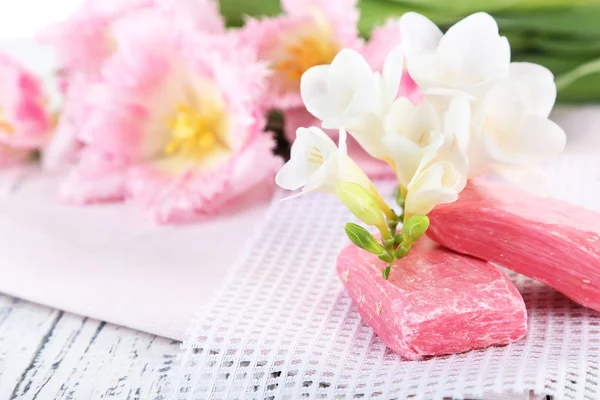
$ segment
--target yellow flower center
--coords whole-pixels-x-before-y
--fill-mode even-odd
[[[285,56],[282,61],[275,64],[275,70],[283,74],[291,80],[299,80],[305,71],[314,66],[328,64],[329,65],[339,51],[339,45],[318,35],[308,35],[302,37],[285,48]]]
[[[0,132],[10,135],[14,133],[15,129],[14,125],[9,122],[6,118],[3,112],[2,107],[0,107]]]
[[[199,159],[204,157],[219,148],[227,148],[227,144],[223,143],[219,135],[220,126],[223,119],[223,113],[217,110],[203,114],[197,112],[189,106],[183,104],[179,104],[173,117],[166,122],[170,130],[170,139],[164,149],[165,155],[177,155],[185,157]]]

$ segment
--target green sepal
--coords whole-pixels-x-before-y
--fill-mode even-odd
[[[400,259],[406,256],[410,251],[412,247],[412,245],[404,246],[405,245],[400,245],[396,250],[394,254],[396,258],[396,259]]]
[[[395,239],[390,237],[389,239],[383,239],[383,243],[385,247],[389,249],[393,248],[393,247],[395,243]]]
[[[424,215],[415,215],[408,219],[405,223],[402,229],[403,241],[405,243],[413,243],[420,239],[420,237],[427,231],[430,222],[428,217]]]
[[[384,250],[383,252],[384,253],[378,254],[378,258],[383,261],[388,262],[392,262],[396,259],[386,250]]]
[[[395,237],[395,243],[396,245],[400,245],[403,241],[403,237],[402,234],[397,234]]]

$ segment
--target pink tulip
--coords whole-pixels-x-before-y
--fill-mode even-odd
[[[362,41],[359,37],[357,26],[359,15],[355,0],[302,0],[283,0],[282,5],[284,13],[274,18],[249,19],[241,32],[244,41],[249,45],[255,47],[259,58],[268,62],[273,72],[268,81],[269,85],[265,102],[267,107],[285,110],[303,106],[300,94],[300,79],[303,73],[312,66],[330,63],[337,53],[343,48],[361,49]]]
[[[144,18],[131,19],[120,25],[119,35],[115,35],[116,51],[104,64],[99,79],[87,88],[85,115],[76,137],[84,144],[79,163],[71,171],[61,190],[62,197],[69,202],[81,204],[129,199],[140,206],[157,221],[166,222],[188,220],[217,210],[255,186],[271,180],[282,161],[272,153],[274,142],[270,134],[264,132],[266,120],[259,101],[263,97],[268,70],[264,64],[257,61],[253,49],[244,47],[235,34],[212,35],[177,25],[156,15],[147,14]]]
[[[11,165],[26,159],[33,151],[38,149],[46,143],[51,125],[51,118],[45,106],[45,99],[40,82],[35,75],[5,54],[0,54],[0,167]]]

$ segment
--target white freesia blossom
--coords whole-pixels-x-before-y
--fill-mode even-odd
[[[467,100],[461,97],[453,99],[448,110],[440,117],[433,106],[426,99],[416,106],[403,97],[395,101],[384,122],[386,134],[382,140],[386,148],[389,159],[393,165],[400,185],[406,189],[417,173],[436,161],[445,161],[450,162],[465,181],[468,167],[466,152],[469,140],[470,118],[470,108]]]
[[[288,190],[296,190],[302,188],[301,194],[316,191],[334,193],[339,182],[353,182],[359,184],[367,189],[371,190],[372,184],[370,180],[346,153],[345,134],[341,132],[339,149],[331,138],[319,128],[315,127],[299,128],[296,134],[296,139],[291,149],[291,159],[281,168],[276,177],[276,183],[281,187]]]
[[[301,95],[308,111],[321,120],[323,129],[340,129],[339,148],[319,127],[299,128],[290,159],[276,176],[277,185],[291,190],[335,192],[341,182],[355,182],[377,195],[368,177],[346,154],[346,132],[352,135],[371,156],[389,162],[394,168],[405,197],[405,216],[427,215],[436,205],[455,201],[469,178],[493,172],[510,182],[537,191],[543,186],[543,175],[537,164],[563,150],[567,139],[563,130],[547,118],[557,97],[553,74],[547,69],[533,63],[510,63],[510,47],[507,39],[499,35],[497,23],[486,13],[473,14],[451,27],[445,34],[427,18],[416,13],[406,13],[400,21],[403,44],[391,51],[386,60],[382,73],[374,72],[359,53],[348,49],[342,50],[329,65],[312,67],[302,76]],[[396,99],[405,62],[411,76],[420,87],[424,100],[415,106],[406,97]],[[379,195],[375,198],[390,221],[395,221],[396,216],[384,203]]]
[[[443,114],[442,127],[442,133],[444,137],[444,142],[438,153],[436,160],[441,161],[449,161],[464,178],[463,188],[466,184],[466,180],[469,168],[469,163],[468,152],[471,145],[471,107],[469,102],[464,96],[456,96],[451,99],[447,111]]]
[[[458,199],[458,195],[464,188],[466,180],[465,178],[450,161],[438,161],[418,171],[409,184],[407,188],[407,193],[405,201],[405,214],[407,218],[414,215],[427,215],[436,205],[454,202]]]
[[[437,155],[444,142],[444,138],[441,132],[440,122],[434,108],[428,102],[424,101],[415,106],[407,98],[399,98],[393,104],[388,114],[384,120],[384,127],[385,135],[382,139],[382,143],[385,147],[388,159],[394,167],[400,185],[406,188],[421,165],[430,163]]]
[[[468,16],[451,27],[444,35],[433,22],[419,14],[410,12],[403,15],[400,22],[402,39],[406,51],[407,67],[411,76],[420,87],[425,95],[454,95],[460,93],[466,94],[475,100],[496,80],[507,76],[509,71],[510,57],[510,47],[507,39],[499,35],[497,25],[493,17],[485,13],[478,13]]]
[[[366,151],[374,157],[384,159],[385,151],[381,142],[383,134],[382,119],[395,99],[397,94],[402,76],[404,57],[402,47],[395,47],[386,59],[382,73],[373,72],[363,56],[352,50],[344,49],[335,57],[331,64],[313,67],[306,71],[301,80],[301,95],[308,111],[322,121],[323,128],[330,129],[344,128],[357,140]]]
[[[406,215],[427,214],[435,205],[455,201],[466,184],[466,176],[468,165],[466,154],[469,139],[470,117],[469,101],[459,96],[451,102],[448,110],[440,117],[433,106],[425,100],[416,106],[403,97],[395,101],[384,123],[386,135],[383,140],[395,169],[400,186],[407,190],[405,205]]]
[[[530,189],[534,183],[538,183],[542,175],[534,166],[542,161],[561,152],[566,145],[566,136],[562,128],[547,118],[556,96],[556,89],[551,72],[539,65],[524,63],[514,63],[511,67],[510,77],[499,81],[491,88],[475,111],[472,124],[472,146],[469,152],[471,162],[469,176],[473,177],[489,172],[496,172],[511,183]]]

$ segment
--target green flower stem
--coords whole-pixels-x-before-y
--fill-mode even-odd
[[[396,214],[388,205],[377,190],[372,184],[371,186],[371,191],[377,203],[385,214],[387,220],[390,221],[397,219],[397,215]]]
[[[382,277],[383,275],[384,280],[388,280],[390,272],[391,272],[392,263],[389,263],[386,267],[382,272]]]
[[[400,217],[401,217],[400,221],[404,224],[405,220],[405,214],[404,210],[405,206],[405,202],[407,194],[407,190],[403,187],[400,185],[397,192],[396,199],[397,204],[401,207],[401,212]]]

